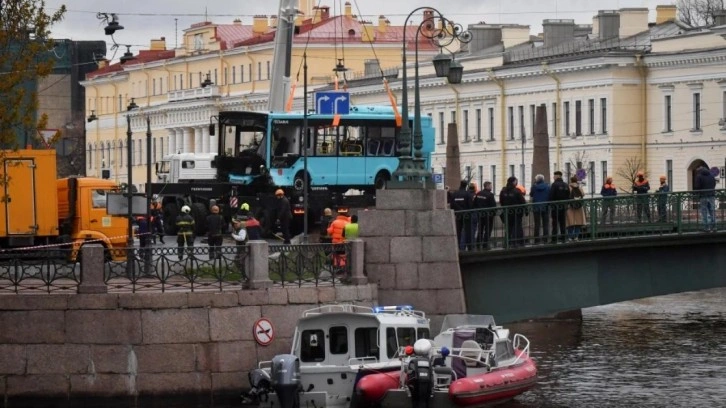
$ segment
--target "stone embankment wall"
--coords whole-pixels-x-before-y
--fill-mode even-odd
[[[0,389],[5,399],[16,397],[136,396],[174,394],[194,394],[238,392],[249,386],[246,373],[261,361],[269,360],[276,354],[289,352],[295,325],[302,312],[325,303],[343,302],[371,305],[378,302],[376,285],[287,288],[270,288],[209,293],[78,294],[68,295],[0,295]],[[259,317],[266,317],[273,323],[276,334],[271,346],[258,346],[253,337],[253,324]]]

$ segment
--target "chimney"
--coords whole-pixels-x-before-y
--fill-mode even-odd
[[[273,28],[277,28],[278,24],[278,16],[276,15],[271,15],[270,18],[270,27]]]
[[[599,38],[599,15],[597,15],[592,18],[592,33],[595,38]]]
[[[348,1],[346,1],[344,7],[344,15],[347,17],[352,17],[352,10],[351,3]]]
[[[588,24],[579,24],[575,26],[574,33],[575,38],[582,37],[586,37],[590,34],[591,34],[593,30],[593,26]]]
[[[166,44],[165,37],[161,37],[160,39],[152,39],[150,43],[150,50],[153,51],[161,51],[166,50]]]
[[[720,10],[714,12],[714,26],[719,26],[726,25],[726,10]]]
[[[108,60],[104,58],[97,60],[97,66],[99,70],[108,66]]]
[[[660,24],[671,21],[675,21],[677,14],[677,5],[656,5],[656,24]]]
[[[543,21],[544,46],[547,47],[553,46],[567,42],[571,42],[574,38],[575,24],[573,19],[547,19]]]
[[[361,35],[361,40],[364,42],[374,42],[375,40],[375,30],[372,26],[372,23],[369,21],[361,21],[362,28]]]
[[[483,50],[493,46],[502,44],[502,26],[480,23],[478,24],[470,24],[467,29],[472,36],[472,40],[469,44],[469,51],[472,52]]]
[[[252,28],[253,34],[264,34],[269,28],[267,16],[265,15],[255,15],[253,18],[253,26]]]
[[[385,33],[388,26],[390,22],[386,18],[384,15],[380,15],[378,21],[378,32],[383,33]]]
[[[322,22],[322,11],[320,7],[316,6],[314,7],[313,8],[313,13],[312,24],[315,24],[320,22],[321,20]]]
[[[619,37],[622,38],[630,37],[634,35],[648,30],[648,8],[623,8],[619,10],[620,18]]]
[[[604,40],[618,37],[620,26],[620,16],[617,10],[599,10],[597,14],[599,39]]]
[[[321,20],[324,21],[328,20],[330,17],[329,6],[322,6],[320,7],[321,15]]]
[[[233,25],[237,26],[241,26],[242,24],[242,22],[240,18],[237,18],[233,20]]]
[[[501,42],[505,49],[530,41],[530,27],[527,25],[509,24],[501,25]]]
[[[376,76],[380,75],[380,64],[379,60],[373,59],[371,60],[365,60],[364,63],[364,76],[367,77]]]

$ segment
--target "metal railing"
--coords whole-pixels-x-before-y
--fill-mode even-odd
[[[460,239],[459,246],[462,251],[479,251],[495,249],[509,249],[541,245],[564,244],[611,239],[634,238],[658,235],[674,235],[698,232],[714,232],[726,230],[726,190],[715,190],[713,198],[713,222],[705,218],[701,208],[701,192],[656,193],[639,195],[631,194],[617,196],[530,204],[461,211],[455,213],[457,227]],[[573,227],[568,230],[568,214],[573,207],[581,207],[585,214],[585,223],[579,226],[579,231]]]
[[[253,259],[249,246],[230,246],[210,247],[205,244],[180,250],[175,247],[159,247],[103,249],[103,259],[98,259],[98,270],[103,269],[103,280],[108,292],[191,292],[237,290],[250,288],[251,271],[261,259]],[[266,245],[267,251],[262,257],[266,257],[267,270],[258,270],[257,274],[275,286],[332,286],[352,283],[351,256],[352,243],[331,244]],[[0,251],[0,294],[41,293],[76,293],[83,280],[81,269],[83,251],[61,248],[41,248],[29,250],[10,250]]]

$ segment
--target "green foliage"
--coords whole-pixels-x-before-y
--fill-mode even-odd
[[[37,112],[38,105],[36,85],[38,78],[47,77],[52,71],[54,65],[53,50],[54,43],[50,36],[51,25],[61,21],[66,11],[64,4],[53,14],[47,14],[44,0],[2,0],[0,4],[0,74],[2,78],[0,82],[0,144],[6,147],[17,148],[16,135],[20,132],[27,132],[35,136],[38,130],[46,127],[47,117],[43,114],[38,117]]]

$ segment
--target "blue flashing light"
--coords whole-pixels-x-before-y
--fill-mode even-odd
[[[446,358],[450,354],[450,350],[446,347],[445,346],[441,348],[440,352],[442,357]]]
[[[414,310],[412,306],[410,305],[400,305],[396,306],[378,306],[374,307],[374,313],[378,313],[394,311],[412,311]]]

